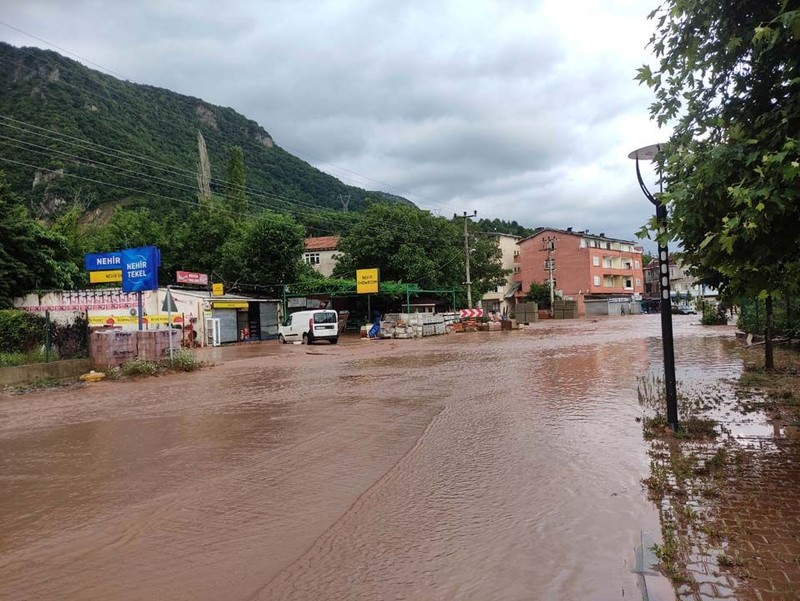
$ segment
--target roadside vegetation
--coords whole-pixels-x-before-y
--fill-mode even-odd
[[[175,352],[172,361],[168,358],[157,361],[152,361],[136,358],[129,360],[119,368],[112,368],[106,371],[108,379],[118,379],[125,377],[155,376],[173,372],[191,372],[201,369],[208,364],[199,360],[193,352],[181,349]]]
[[[9,367],[62,359],[69,359],[87,356],[88,349],[88,323],[82,319],[77,319],[74,323],[67,325],[50,322],[43,316],[19,310],[0,310],[0,367]]]
[[[725,299],[742,298],[761,302],[763,309],[764,365],[767,370],[775,369],[772,339],[777,298],[800,297],[800,139],[798,133],[800,70],[800,11],[793,2],[761,2],[732,4],[725,0],[667,0],[649,14],[656,27],[650,42],[655,64],[641,66],[636,78],[654,91],[651,116],[660,126],[670,124],[673,133],[657,157],[664,191],[660,198],[670,211],[668,230],[661,233],[654,218],[641,234],[679,242],[700,283],[718,288]]]

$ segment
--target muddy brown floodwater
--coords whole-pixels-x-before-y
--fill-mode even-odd
[[[344,342],[340,345],[284,346],[271,342],[210,351],[215,367],[196,373],[0,397],[0,599],[195,599],[640,599],[633,554],[643,531],[658,532],[658,519],[639,482],[648,472],[647,448],[637,421],[636,377],[659,365],[658,315],[538,324],[524,331],[463,334],[414,341]],[[676,316],[678,366],[695,380],[737,374],[738,365],[722,339],[732,331],[703,329],[693,317]]]

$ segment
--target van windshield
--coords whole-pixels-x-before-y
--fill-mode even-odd
[[[337,316],[335,312],[325,312],[323,313],[315,313],[313,317],[314,323],[319,324],[326,324],[337,323]]]

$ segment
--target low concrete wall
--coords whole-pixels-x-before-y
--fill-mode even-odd
[[[76,359],[50,362],[11,367],[0,368],[0,386],[6,386],[22,384],[39,379],[63,379],[78,376],[89,371],[92,367],[92,361],[88,359]]]

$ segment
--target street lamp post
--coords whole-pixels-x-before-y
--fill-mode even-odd
[[[658,250],[660,293],[660,305],[665,386],[667,406],[667,422],[674,432],[679,429],[674,352],[674,341],[672,323],[671,300],[669,272],[669,254],[665,236],[667,224],[667,207],[663,204],[648,190],[642,178],[639,165],[639,159],[653,161],[661,149],[662,144],[655,144],[632,151],[627,157],[636,161],[636,174],[641,189],[647,199],[655,206],[659,237]],[[664,186],[660,183],[662,193]]]

